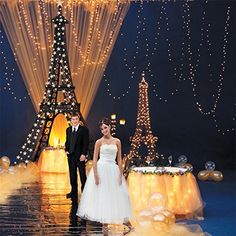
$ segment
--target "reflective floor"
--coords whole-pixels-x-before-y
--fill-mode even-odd
[[[0,174],[0,236],[21,235],[52,235],[56,236],[65,235],[98,236],[96,235],[113,236],[125,235],[134,236],[197,236],[209,235],[204,233],[199,225],[177,224],[170,224],[166,223],[162,220],[156,221],[151,217],[146,217],[138,213],[134,214],[131,222],[134,227],[133,231],[129,232],[128,228],[121,225],[109,225],[109,229],[104,229],[100,223],[78,220],[76,214],[78,206],[78,202],[72,202],[70,199],[66,199],[66,195],[70,190],[69,178],[67,174],[48,174],[42,173],[38,174],[37,169],[33,166],[30,168],[20,169],[13,173],[5,173]],[[132,204],[134,207],[140,205],[134,201]],[[139,202],[141,197],[134,199]],[[144,209],[146,213],[148,212]]]
[[[101,224],[89,221],[78,221],[76,215],[78,204],[77,202],[73,202],[69,199],[66,199],[65,194],[70,191],[66,175],[47,174],[40,177],[40,180],[34,183],[25,183],[21,188],[14,191],[8,198],[6,202],[0,204],[0,236],[11,235],[56,235],[54,236],[64,235],[123,235],[127,234],[128,229],[121,226],[109,226],[108,230],[104,231]]]

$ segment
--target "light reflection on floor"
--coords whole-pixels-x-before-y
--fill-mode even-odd
[[[109,230],[104,232],[101,224],[89,221],[77,221],[76,212],[78,207],[78,203],[66,198],[66,193],[70,192],[69,176],[66,174],[40,173],[39,177],[33,174],[34,168],[28,172],[24,169],[17,175],[4,175],[5,184],[1,186],[6,186],[0,189],[1,196],[0,207],[0,236],[21,235],[53,235],[57,236],[64,235],[68,235],[95,236],[100,235],[115,236],[128,234],[131,236],[198,236],[208,235],[202,232],[198,225],[188,226],[174,224],[169,227],[162,223],[155,222],[145,219],[138,218],[134,211],[132,223],[136,229],[132,232],[128,233],[128,228],[120,225],[109,225]],[[20,177],[25,177],[21,179],[21,184],[12,185],[13,181],[17,182]],[[136,198],[132,205],[137,205],[135,201],[140,201],[140,198]],[[30,175],[34,177],[30,179]]]
[[[41,174],[39,182],[29,184],[25,183],[20,189],[14,191],[5,203],[0,204],[0,236],[11,235],[53,235],[57,236],[62,235],[111,235],[103,232],[102,225],[98,223],[87,221],[77,221],[76,213],[78,205],[78,202],[73,202],[65,197],[66,193],[69,192],[70,188],[67,175],[63,174]],[[124,235],[127,230],[122,227],[113,226],[113,227],[109,229],[112,235]]]

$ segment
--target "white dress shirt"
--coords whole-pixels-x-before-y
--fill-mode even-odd
[[[73,132],[75,128],[76,133],[79,127],[79,123],[77,126],[72,126],[72,130]]]

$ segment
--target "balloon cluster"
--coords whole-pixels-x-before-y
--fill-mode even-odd
[[[25,162],[24,164],[23,162],[18,164],[19,165],[11,166],[10,167],[11,161],[10,163],[10,158],[6,156],[2,156],[0,159],[0,174],[15,174],[16,172],[20,172],[24,170],[28,166],[35,166],[35,164],[33,162],[29,161],[26,166]]]
[[[149,199],[148,208],[140,211],[138,214],[138,222],[139,226],[143,227],[147,227],[158,228],[162,226],[167,226],[173,224],[175,221],[175,215],[170,211],[166,209],[166,199],[161,193],[155,192],[157,193],[152,194],[150,198]]]
[[[180,155],[178,158],[178,163],[174,166],[178,167],[181,167],[190,169],[192,172],[193,168],[192,164],[186,162],[188,161],[186,156],[184,155]]]
[[[210,180],[217,181],[218,181],[218,182],[223,180],[223,176],[222,172],[215,170],[215,163],[211,161],[207,161],[205,164],[205,170],[200,171],[198,174],[198,179],[202,181]]]
[[[6,156],[2,156],[0,159],[0,204],[5,204],[5,202],[7,202],[8,197],[12,195],[13,194],[15,190],[20,189],[23,184],[38,181],[39,177],[39,171],[38,166],[34,163],[29,161],[26,165],[26,163],[20,163],[17,165],[11,166],[10,158]]]

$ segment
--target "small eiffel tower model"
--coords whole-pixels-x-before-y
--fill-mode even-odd
[[[34,161],[38,158],[42,150],[47,147],[54,119],[59,114],[64,114],[69,122],[72,113],[76,112],[80,114],[81,119],[82,123],[85,123],[83,118],[80,112],[80,105],[77,101],[76,96],[74,90],[75,88],[72,83],[71,74],[68,59],[66,44],[65,25],[70,22],[62,15],[62,7],[60,2],[58,5],[58,13],[56,17],[52,21],[55,26],[54,38],[54,42],[48,79],[46,83],[45,90],[42,103],[40,105],[40,109],[33,127],[28,135],[27,139],[25,143],[21,148],[19,155],[17,156],[15,164],[19,162],[23,162]],[[62,102],[59,101],[59,97],[64,97]]]
[[[139,93],[138,110],[137,117],[136,130],[134,136],[130,137],[131,144],[131,148],[129,152],[124,158],[124,172],[127,176],[128,174],[128,170],[130,166],[130,165],[135,164],[136,160],[145,162],[149,165],[151,163],[159,160],[159,156],[156,150],[156,143],[158,139],[158,138],[154,136],[151,129],[149,109],[148,96],[148,84],[145,80],[145,76],[143,71],[141,81],[139,84]],[[141,156],[139,152],[141,145],[145,145],[147,149],[147,155],[144,157]]]

